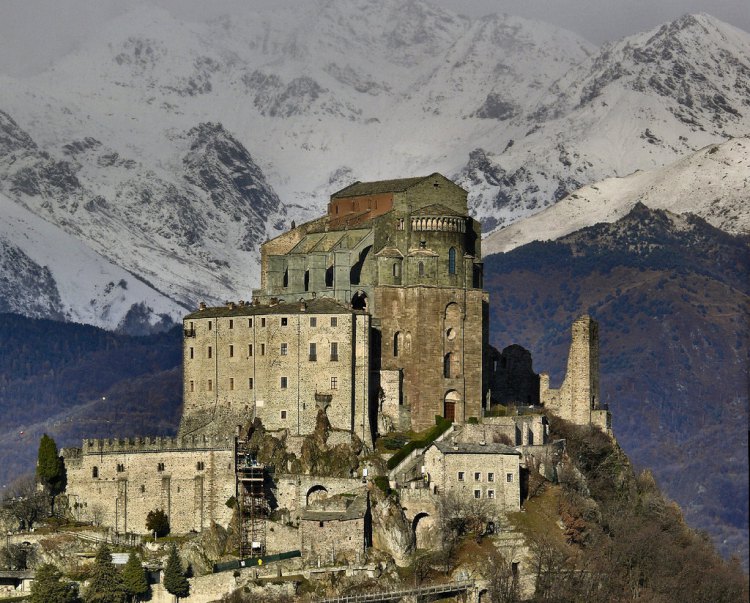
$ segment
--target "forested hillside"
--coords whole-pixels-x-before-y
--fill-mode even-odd
[[[667,494],[681,504],[691,525],[709,530],[723,554],[739,552],[747,565],[748,492],[747,473],[747,319],[750,297],[750,281],[747,238],[729,236],[697,218],[684,218],[638,206],[618,222],[590,227],[553,242],[528,244],[508,253],[485,258],[486,288],[490,291],[491,342],[500,349],[515,342],[532,351],[535,371],[550,372],[552,387],[558,387],[564,375],[571,320],[586,311],[600,322],[602,401],[610,405],[616,437],[637,467],[650,467]]]

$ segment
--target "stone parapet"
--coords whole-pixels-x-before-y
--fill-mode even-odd
[[[84,439],[81,448],[64,448],[62,452],[65,459],[73,460],[87,454],[114,454],[144,452],[156,452],[190,450],[229,450],[233,448],[234,440],[228,436],[215,436],[193,435],[194,436],[172,437],[166,436],[100,439],[95,438],[89,439]]]

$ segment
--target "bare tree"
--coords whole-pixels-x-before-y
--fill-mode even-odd
[[[484,570],[484,575],[488,582],[488,594],[491,603],[516,603],[520,600],[518,578],[514,570],[513,563],[500,554],[496,554],[489,557]]]
[[[38,519],[46,515],[48,508],[48,498],[45,493],[37,488],[36,480],[33,475],[27,474],[16,479],[7,489],[2,504],[18,521],[22,528],[31,529]]]

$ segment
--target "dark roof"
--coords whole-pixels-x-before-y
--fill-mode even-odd
[[[331,195],[331,199],[352,197],[392,192],[402,192],[437,174],[432,174],[427,176],[378,181],[372,182],[362,182],[358,181],[347,187],[336,192]]]
[[[368,506],[367,494],[360,494],[350,501],[344,501],[348,504],[345,509],[333,510],[328,510],[304,509],[300,515],[300,520],[315,521],[327,521],[336,520],[343,521],[361,519],[366,515]]]
[[[445,216],[468,217],[442,204],[433,204],[416,210],[412,212],[411,216]]]
[[[297,314],[363,314],[364,310],[355,310],[344,304],[330,297],[318,297],[314,299],[308,299],[304,301],[304,310],[300,301],[290,302],[280,301],[274,305],[262,304],[255,305],[249,302],[242,306],[235,304],[233,308],[228,306],[210,307],[195,311],[185,316],[184,320],[205,318],[245,316],[280,314],[286,315]]]
[[[498,443],[486,443],[486,444],[462,442],[439,441],[431,444],[436,447],[444,454],[497,454],[522,456],[520,452],[510,446]]]

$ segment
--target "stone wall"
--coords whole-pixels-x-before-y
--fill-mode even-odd
[[[184,407],[180,433],[233,433],[234,425],[259,417],[270,431],[285,429],[292,435],[306,435],[314,430],[318,407],[325,406],[332,427],[354,433],[366,443],[372,442],[369,420],[369,315],[348,310],[331,300],[319,299],[306,304],[283,304],[272,307],[249,306],[225,309],[207,309],[189,315],[184,321]]]
[[[315,563],[319,555],[322,565],[340,563],[343,559],[354,561],[362,556],[365,546],[365,517],[346,519],[304,519],[300,522],[299,531],[300,541],[299,545],[303,555],[309,562]]]
[[[464,422],[470,417],[480,417],[483,399],[483,369],[485,344],[488,336],[485,315],[486,294],[482,290],[415,286],[411,287],[377,287],[375,293],[380,308],[384,310],[380,321],[382,370],[403,371],[403,391],[401,403],[411,409],[411,421],[413,430],[421,430],[434,425],[434,415],[451,416],[456,422]]]
[[[484,441],[490,443],[505,443],[512,446],[541,445],[547,443],[548,427],[545,417],[540,414],[503,417],[484,417],[481,424],[466,424],[457,429],[453,438],[459,442],[477,442]]]
[[[520,462],[518,454],[470,454],[458,453],[443,454],[434,444],[425,451],[425,467],[433,493],[436,487],[439,494],[455,493],[465,499],[485,501],[494,506],[498,513],[516,511],[520,510]]]
[[[145,523],[148,512],[157,509],[163,509],[169,516],[172,533],[186,533],[192,530],[199,531],[214,521],[225,526],[230,522],[232,512],[225,503],[234,493],[234,469],[233,448],[222,438],[195,443],[200,447],[191,448],[189,443],[194,439],[149,438],[132,440],[85,440],[81,449],[62,449],[68,478],[66,492],[72,514],[79,519],[113,527],[119,532],[148,533]]]

